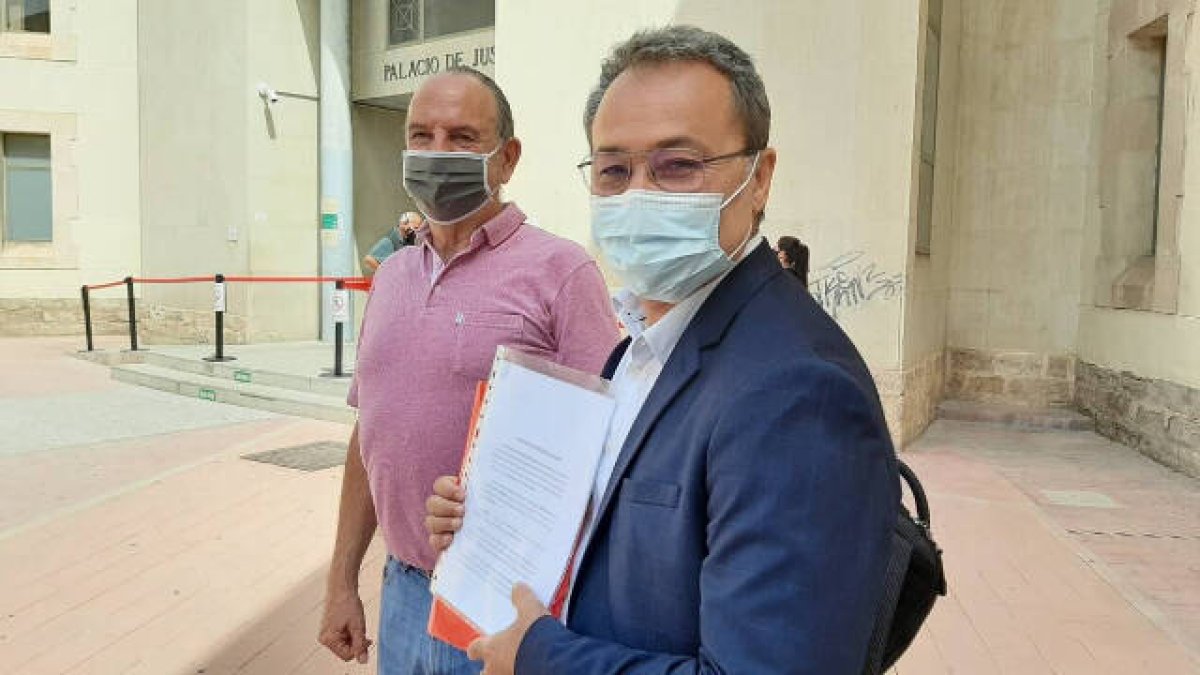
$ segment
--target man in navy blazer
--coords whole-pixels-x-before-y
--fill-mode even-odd
[[[605,368],[618,403],[568,594],[566,622],[559,621],[521,584],[513,590],[519,619],[506,630],[473,642],[468,654],[484,662],[486,674],[714,673],[856,675],[862,672],[885,575],[900,496],[894,454],[872,378],[852,343],[777,260],[759,232],[777,156],[768,145],[769,109],[765,89],[748,55],[725,38],[699,29],[676,26],[637,34],[614,50],[589,101],[585,121],[593,153],[580,165],[592,195],[592,235],[603,258],[639,301],[645,325],[634,325]],[[436,548],[448,546],[462,514],[462,491],[450,477],[439,479],[428,505],[427,527]]]

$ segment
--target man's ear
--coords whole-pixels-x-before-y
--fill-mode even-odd
[[[499,175],[501,185],[506,184],[510,179],[519,161],[522,151],[521,141],[515,137],[505,142],[499,153],[501,160],[501,168]]]
[[[755,173],[752,193],[753,212],[757,214],[764,212],[767,204],[777,158],[775,148],[767,147],[761,151]]]

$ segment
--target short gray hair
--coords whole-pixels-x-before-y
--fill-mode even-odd
[[[769,144],[770,108],[764,84],[755,67],[752,59],[745,51],[723,36],[692,26],[677,25],[640,31],[624,42],[617,45],[602,64],[600,80],[587,99],[584,118],[585,130],[590,147],[592,140],[592,126],[600,104],[607,90],[620,74],[635,66],[676,62],[694,62],[707,63],[725,75],[729,80],[735,109],[741,119],[747,150],[762,150]]]
[[[451,66],[445,70],[443,74],[458,74],[469,75],[485,86],[493,96],[497,110],[497,135],[501,141],[511,140],[515,135],[515,124],[510,104],[504,92],[494,80],[482,72],[468,66]]]

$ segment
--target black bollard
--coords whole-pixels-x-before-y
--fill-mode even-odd
[[[93,341],[93,333],[91,319],[89,296],[89,290],[87,285],[82,285],[81,290],[82,306],[85,326],[86,346],[86,351],[91,352],[94,350]]]
[[[133,277],[128,276],[123,280],[126,286],[126,290],[128,309],[128,318],[130,338],[130,351],[138,351],[136,313],[134,291],[134,282]]]
[[[332,310],[334,321],[334,365],[332,369],[322,369],[321,376],[326,377],[342,378],[350,375],[344,369],[344,359],[343,355],[344,345],[344,323],[346,317],[342,314],[348,310],[348,299],[346,295],[344,279],[337,279],[335,283],[335,291],[331,298]]]
[[[226,304],[224,283],[225,279],[223,274],[215,274],[214,279],[215,348],[215,354],[203,359],[212,362],[221,362],[235,360],[235,357],[224,355],[223,319]],[[216,301],[219,296],[220,302]],[[220,285],[219,289],[215,285]]]
[[[343,377],[343,331],[344,322],[340,320],[335,320],[335,354],[334,377]],[[337,279],[335,286],[336,291],[344,293],[345,283],[343,279]]]

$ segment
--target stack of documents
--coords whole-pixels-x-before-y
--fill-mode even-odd
[[[429,634],[464,650],[474,638],[503,630],[517,618],[510,599],[513,585],[520,581],[530,586],[543,604],[549,605],[565,575],[589,501],[595,473],[604,446],[614,406],[607,380],[500,346],[488,381],[480,390],[464,457],[462,476],[466,493],[466,512],[461,529],[435,566],[431,589],[435,597],[429,620]]]

